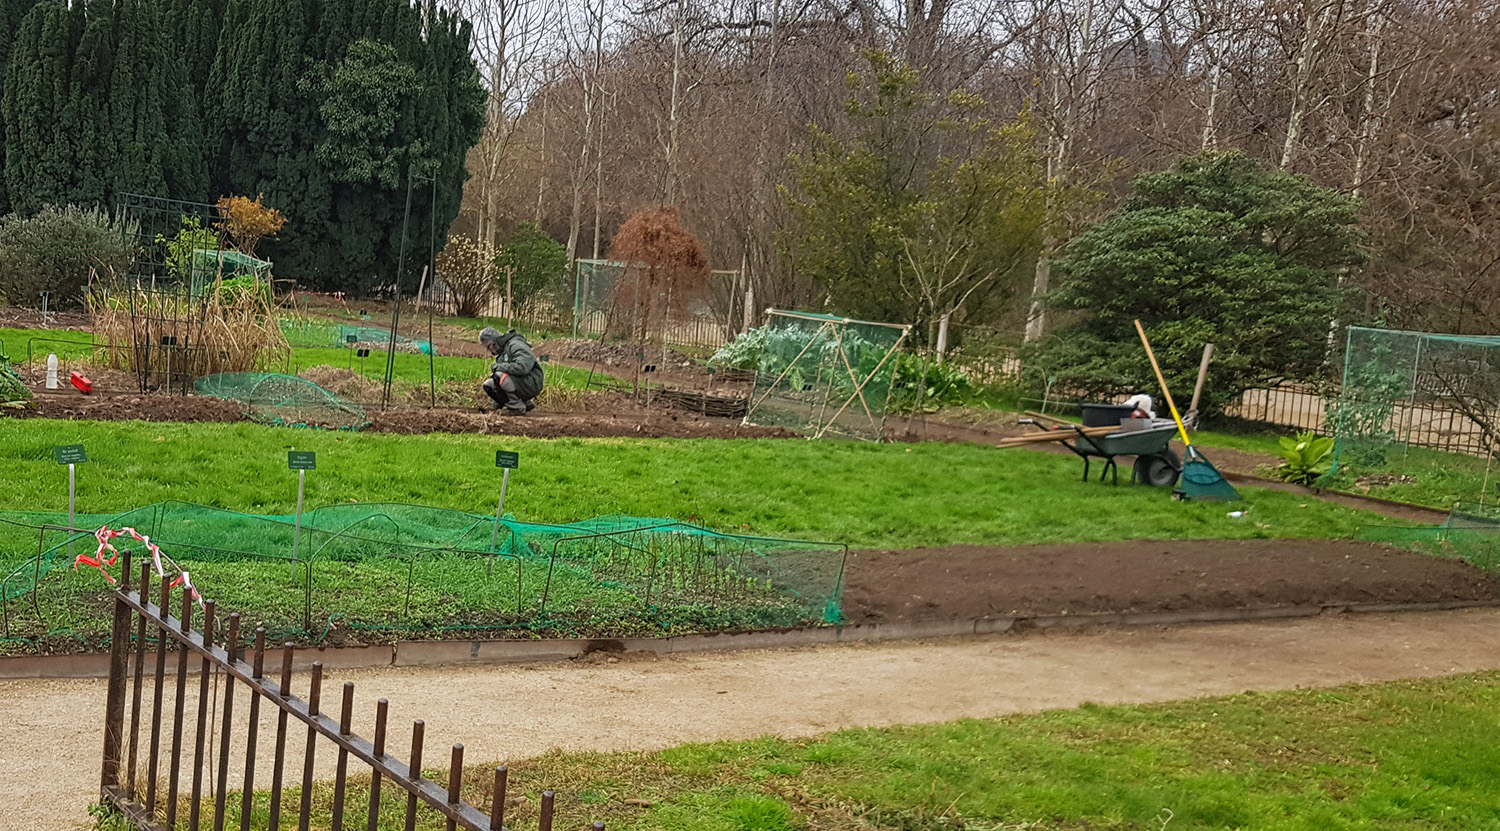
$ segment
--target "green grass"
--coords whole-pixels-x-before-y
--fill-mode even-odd
[[[1006,544],[1154,538],[1237,537],[1348,537],[1376,516],[1278,492],[1249,489],[1250,517],[1231,519],[1224,504],[1173,502],[1165,490],[1079,482],[1077,461],[1059,455],[958,444],[893,445],[785,440],[542,440],[437,434],[416,437],[322,432],[246,424],[185,424],[0,419],[0,465],[11,474],[0,494],[0,510],[33,512],[66,507],[66,475],[50,455],[54,445],[83,443],[91,460],[79,469],[78,505],[89,525],[121,512],[172,499],[258,515],[289,515],[295,508],[296,476],[286,468],[287,449],[318,451],[318,468],[307,476],[307,506],[403,502],[489,515],[498,492],[494,449],[519,450],[522,466],[512,478],[506,509],[525,522],[568,522],[611,513],[695,520],[722,531],[897,548],[962,543]],[[306,639],[392,637],[447,630],[513,626],[551,634],[618,635],[786,624],[772,616],[787,613],[821,620],[819,609],[780,611],[754,599],[732,609],[637,597],[626,587],[557,578],[545,616],[539,610],[540,566],[526,570],[518,593],[509,563],[498,562],[493,580],[474,557],[426,554],[412,572],[403,548],[324,560],[314,567],[312,626],[302,626],[303,576],[286,562],[291,546],[285,525],[261,522],[243,528],[214,526],[224,548],[257,552],[268,560],[221,562],[192,549],[181,552],[205,592],[267,627]],[[104,587],[95,573],[64,571],[45,578],[41,610],[17,634],[43,639],[49,648],[69,648],[71,636],[94,642],[102,635]],[[39,550],[34,529],[0,524],[0,573],[22,565]],[[62,519],[26,514],[31,525]],[[144,511],[130,521],[150,528]]]
[[[1497,501],[1496,483],[1500,481],[1500,465],[1487,465],[1485,458],[1467,454],[1446,452],[1424,448],[1392,445],[1384,464],[1377,467],[1346,470],[1328,486],[1336,490],[1356,493],[1447,510],[1460,501],[1484,501],[1492,505]],[[1194,440],[1207,448],[1220,447],[1280,458],[1279,439],[1281,435],[1293,436],[1293,430],[1282,433],[1263,431],[1250,433],[1206,431],[1194,435]],[[1387,484],[1360,484],[1360,477],[1383,475],[1409,477],[1415,481]]]
[[[995,719],[879,729],[847,730],[808,740],[761,739],[688,745],[650,753],[552,753],[527,761],[508,760],[512,794],[527,794],[533,807],[542,789],[554,789],[563,828],[601,819],[608,828],[671,831],[791,831],[795,829],[930,829],[1152,831],[1193,828],[1289,831],[1500,829],[1494,781],[1500,770],[1500,673],[1483,673],[1449,678],[1230,696],[1147,706],[1096,706]],[[491,765],[469,763],[464,792],[473,803],[487,806]],[[362,781],[350,790],[354,827],[363,827],[368,790]],[[536,828],[535,807],[508,812],[508,827]],[[323,783],[314,794],[314,805],[326,815],[333,787]],[[446,784],[438,759],[426,777]],[[392,797],[386,810],[399,819],[400,802]],[[421,828],[439,827],[429,815]]]
[[[1274,491],[1245,488],[1252,505],[1249,521],[1229,518],[1222,504],[1172,502],[1164,490],[1079,481],[1080,463],[1071,457],[960,444],[872,444],[786,440],[541,440],[436,434],[418,437],[336,433],[236,424],[106,423],[0,419],[0,460],[10,485],[0,492],[0,510],[64,506],[66,480],[50,456],[53,445],[83,443],[92,459],[79,478],[79,510],[100,513],[121,511],[170,498],[252,513],[291,514],[296,496],[295,477],[286,468],[286,449],[318,450],[319,469],[308,477],[307,504],[398,501],[489,514],[499,485],[492,454],[496,448],[519,450],[523,458],[506,506],[524,520],[569,521],[607,513],[695,518],[722,530],[841,541],[857,545],[900,547],[957,543],[1019,543],[1190,537],[1347,537],[1376,516]]]
[[[478,384],[488,377],[491,361],[484,358],[453,356],[435,356],[429,369],[429,355],[397,352],[394,359],[393,381],[408,387],[420,386],[425,388],[432,372],[438,385],[458,381],[471,381]],[[299,347],[294,349],[290,365],[268,367],[268,371],[280,371],[295,374],[310,367],[326,365],[338,368],[350,368],[373,379],[382,380],[386,371],[387,353],[372,351],[369,357],[362,360],[343,348]],[[545,367],[548,386],[583,389],[589,373],[570,367],[549,363]]]
[[[49,353],[55,353],[62,359],[90,357],[92,350],[92,337],[90,333],[71,330],[51,330],[0,328],[0,354],[7,354],[14,363],[20,364],[26,362],[28,341],[31,345],[33,362],[43,361]]]

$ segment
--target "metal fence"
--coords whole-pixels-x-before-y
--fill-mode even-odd
[[[337,720],[323,710],[322,663],[313,663],[304,698],[294,693],[293,650],[289,644],[281,648],[279,678],[267,679],[265,631],[257,628],[248,660],[241,659],[239,614],[230,614],[221,637],[213,601],[204,602],[202,632],[192,629],[195,593],[184,587],[177,618],[168,613],[175,582],[160,581],[158,603],[150,603],[152,563],[141,563],[138,587],[121,585],[115,593],[101,782],[102,801],[120,811],[140,831],[170,831],[210,827],[267,828],[387,828],[399,821],[410,831],[422,815],[440,817],[448,830],[499,831],[504,828],[508,769],[496,767],[490,792],[472,795],[489,803],[487,812],[464,799],[462,744],[452,746],[446,786],[423,777],[423,721],[414,721],[408,761],[386,753],[388,701],[376,702],[373,743],[353,733],[354,683],[343,684]],[[318,791],[320,751],[335,758],[332,795]],[[554,794],[543,792],[537,824],[545,831],[554,826]],[[303,764],[300,778],[290,778],[288,740],[301,745]],[[275,732],[268,748],[260,735],[263,706],[275,715]],[[237,687],[249,694],[248,713],[236,723]],[[265,772],[265,760],[270,762],[270,791],[255,791]],[[189,675],[196,671],[196,707],[190,709]],[[122,575],[131,575],[131,553],[125,551]],[[168,680],[168,655],[174,655],[175,674]],[[209,714],[218,709],[217,725]]]
[[[1394,405],[1385,424],[1393,442],[1445,452],[1482,456],[1494,449],[1486,439],[1484,428],[1459,409],[1431,401],[1403,401]],[[1287,384],[1272,388],[1246,390],[1236,402],[1225,409],[1225,414],[1234,418],[1323,435],[1333,435],[1327,416],[1330,407],[1338,404],[1339,392],[1338,387],[1301,384]]]

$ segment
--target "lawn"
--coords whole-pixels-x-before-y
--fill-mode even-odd
[[[1165,490],[1079,482],[1077,461],[1062,456],[961,444],[871,444],[785,440],[533,440],[439,434],[416,437],[322,432],[241,424],[185,424],[0,419],[0,465],[10,474],[0,500],[1,517],[26,524],[0,524],[0,573],[17,569],[8,594],[31,584],[39,524],[66,518],[36,512],[66,507],[66,474],[51,458],[54,445],[82,443],[90,458],[79,470],[78,505],[88,527],[153,503],[180,500],[262,517],[195,517],[158,526],[148,511],[114,521],[147,528],[210,595],[286,637],[320,640],[336,629],[377,630],[389,637],[510,627],[547,634],[648,634],[821,621],[841,563],[822,554],[778,554],[777,586],[801,579],[795,607],[756,594],[730,604],[687,585],[698,573],[689,542],[674,555],[676,593],[641,591],[640,562],[619,566],[637,579],[607,577],[595,554],[579,553],[574,571],[552,573],[545,546],[518,560],[438,552],[433,547],[484,551],[500,479],[493,451],[518,450],[522,464],[512,479],[505,510],[524,522],[563,523],[608,514],[684,519],[731,533],[893,548],[959,543],[1028,543],[1155,538],[1236,537],[1349,537],[1376,516],[1278,492],[1249,490],[1249,515],[1235,519],[1224,504],[1173,502]],[[292,561],[292,525],[297,479],[285,460],[290,449],[317,451],[317,468],[307,476],[306,505],[351,506],[406,502],[465,513],[421,521],[469,529],[418,539],[418,520],[393,508],[370,506],[376,524],[361,525],[358,539],[343,540],[332,527],[301,541],[318,558],[309,572]],[[10,637],[98,640],[103,586],[97,575],[58,568],[45,578],[37,612]],[[664,542],[629,549],[659,552]]]
[[[91,355],[93,340],[91,333],[71,330],[51,330],[0,328],[0,355],[8,355],[13,363],[20,364],[26,362],[28,345],[31,349],[33,363],[43,361],[49,353],[56,353],[60,359],[87,358]]]
[[[1232,696],[1146,706],[1096,706],[995,719],[878,729],[847,730],[808,740],[763,739],[682,746],[652,753],[553,753],[523,762],[511,759],[511,793],[526,793],[534,806],[543,788],[555,789],[566,828],[601,819],[608,828],[671,831],[790,831],[794,829],[987,829],[1161,831],[1181,828],[1334,831],[1341,829],[1479,829],[1500,827],[1493,782],[1500,765],[1500,729],[1493,715],[1500,702],[1500,673],[1485,673],[1447,678]],[[471,762],[464,789],[471,801],[486,806],[491,765]],[[350,789],[345,823],[363,828],[368,800],[365,784]],[[535,828],[535,810],[508,815],[509,828]],[[326,815],[332,787],[324,784],[313,799]],[[426,777],[445,784],[448,775],[434,765]],[[269,803],[263,792],[256,808],[263,816]],[[390,793],[389,809],[399,817],[398,799]],[[422,828],[441,827],[428,815]],[[284,796],[295,806],[295,789]]]
[[[1165,490],[1079,481],[1079,462],[1071,457],[962,444],[878,444],[766,440],[524,439],[440,434],[414,437],[293,430],[255,425],[0,420],[0,460],[10,485],[0,495],[0,511],[65,506],[66,478],[51,457],[53,445],[83,443],[91,459],[79,476],[79,510],[110,514],[173,498],[254,514],[291,514],[296,498],[296,476],[286,469],[287,449],[318,451],[318,470],[307,479],[307,503],[405,502],[490,514],[498,487],[494,449],[518,450],[522,458],[506,509],[526,521],[565,522],[610,513],[695,519],[720,530],[840,541],[859,546],[907,547],[956,543],[1008,544],[1141,538],[1248,537],[1351,537],[1358,525],[1378,521],[1374,515],[1278,492],[1246,488],[1252,509],[1238,520],[1222,504],[1171,502]]]
[[[439,386],[452,382],[473,382],[476,386],[488,376],[490,361],[484,358],[452,356],[436,356],[430,359],[428,355],[397,352],[393,358],[393,382],[406,387],[427,386],[430,371]],[[308,368],[321,365],[351,369],[373,379],[383,380],[387,364],[387,353],[374,351],[366,359],[359,359],[350,349],[319,347],[296,347],[289,362],[266,367],[266,370],[296,374]],[[548,385],[560,388],[583,389],[589,372],[548,362],[544,365]]]

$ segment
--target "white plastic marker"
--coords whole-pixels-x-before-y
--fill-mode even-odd
[[[306,471],[316,469],[315,451],[288,451],[288,457],[289,469],[297,470],[299,475],[298,493],[294,527],[294,562],[299,562],[300,520],[302,516]]]
[[[75,525],[76,487],[76,465],[87,462],[86,453],[83,444],[54,446],[54,458],[59,465],[66,464],[68,468],[69,483],[68,488],[68,517],[69,539],[68,556],[73,558],[74,552],[72,536]]]
[[[491,548],[491,553],[497,553],[498,530],[501,522],[511,470],[518,469],[519,461],[519,452],[507,451],[496,451],[496,466],[503,469],[501,489],[492,531]],[[487,568],[487,577],[492,569],[493,559],[492,557]]]

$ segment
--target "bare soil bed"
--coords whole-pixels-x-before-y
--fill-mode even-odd
[[[725,438],[792,438],[796,435],[782,428],[745,426],[735,419],[706,417],[677,410],[658,408],[649,415],[626,401],[616,413],[548,413],[537,411],[522,417],[451,409],[404,408],[367,412],[372,424],[365,431],[402,434],[463,433],[506,435],[542,438],[576,437]],[[21,410],[0,410],[0,417],[25,418],[31,417],[104,421],[133,420],[164,422],[235,422],[248,420],[241,404],[204,396],[174,396],[158,394],[116,393],[86,396],[70,392],[38,394],[34,407]]]
[[[1007,547],[957,546],[902,550],[866,550],[850,552],[844,610],[851,623],[917,622],[998,617],[1246,609],[1365,603],[1500,602],[1500,579],[1467,563],[1363,542],[1296,539],[1254,540],[1157,540]]]

